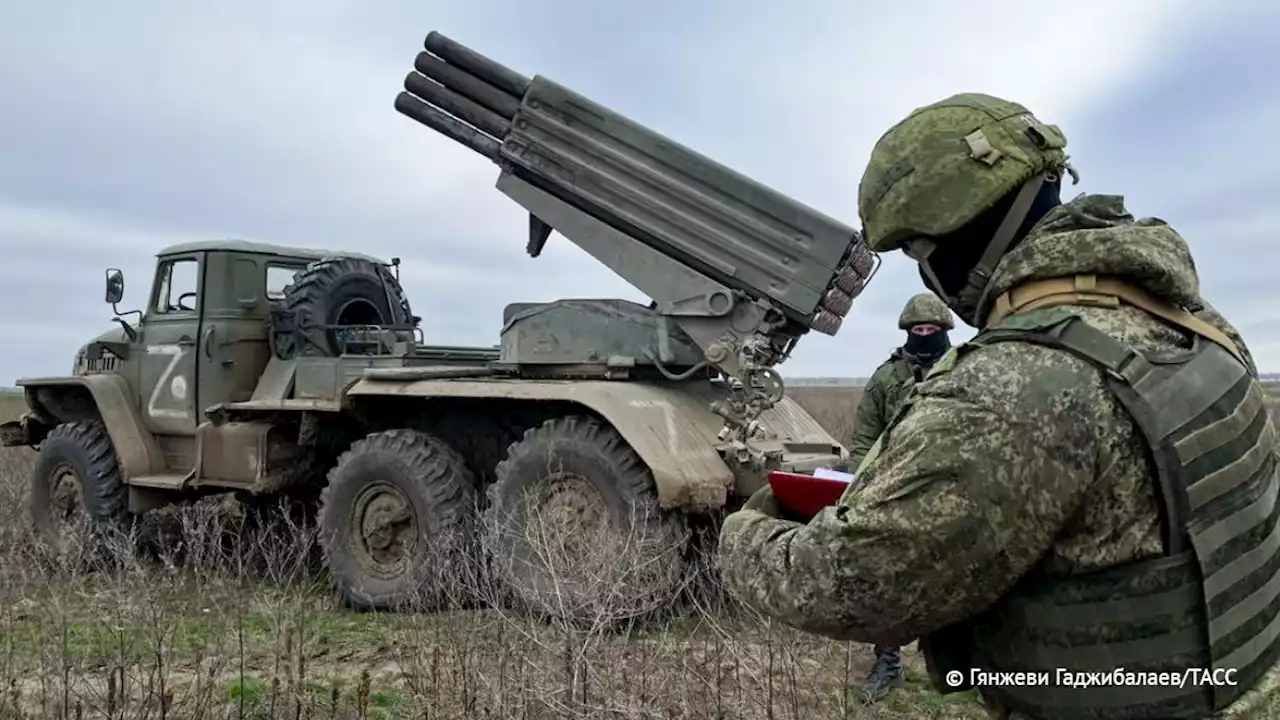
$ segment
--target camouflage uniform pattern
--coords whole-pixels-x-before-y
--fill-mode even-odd
[[[1057,126],[1041,122],[1023,105],[980,93],[962,93],[916,110],[881,137],[859,187],[859,214],[864,223],[864,237],[868,247],[877,252],[889,252],[915,236],[943,236],[963,227],[982,210],[991,207],[1011,189],[1045,171],[1069,170],[1066,139]],[[988,162],[992,163],[986,172],[974,172],[974,164]],[[956,152],[967,144],[971,152]]]
[[[923,361],[899,347],[873,373],[864,386],[862,398],[856,407],[854,432],[847,445],[850,452],[848,467],[856,469],[898,409],[914,384],[924,378],[931,364]],[[935,324],[946,330],[954,329],[954,322],[950,309],[933,293],[920,293],[911,297],[905,305],[898,319],[898,327],[905,330],[917,324]]]
[[[928,373],[928,368],[899,347],[876,369],[863,388],[863,395],[857,406],[852,437],[847,444],[849,452],[848,467],[854,470],[858,467],[905,399],[913,386]]]
[[[947,330],[954,329],[954,322],[950,310],[942,300],[932,293],[919,293],[909,299],[899,317],[898,328],[905,330],[917,324],[935,324]]]
[[[1161,554],[1163,544],[1152,471],[1135,425],[1104,386],[1100,371],[1064,351],[1021,343],[1001,343],[959,355],[950,352],[937,365],[951,367],[916,385],[908,406],[881,439],[881,446],[840,501],[804,525],[776,518],[776,502],[765,488],[726,520],[719,538],[724,576],[732,592],[748,604],[795,627],[834,638],[887,645],[901,645],[986,609],[1033,567],[1055,574],[1079,574]],[[1002,258],[992,278],[995,294],[1030,280],[1081,274],[1115,275],[1172,304],[1204,308],[1196,314],[1240,342],[1238,333],[1200,299],[1197,275],[1185,240],[1159,219],[1133,220],[1119,196],[1082,196],[1050,211],[1023,241]],[[1090,324],[1147,354],[1190,346],[1189,337],[1141,310],[1123,305],[1119,308],[1071,307]],[[1280,717],[1280,667],[1217,717]],[[992,716],[1022,720],[992,707]]]

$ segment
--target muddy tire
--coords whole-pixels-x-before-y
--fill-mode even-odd
[[[688,528],[682,515],[661,511],[652,474],[616,430],[588,417],[555,418],[527,431],[522,439],[511,446],[496,472],[497,480],[489,489],[483,536],[491,569],[525,610],[539,615],[594,622],[616,622],[650,615],[671,606],[685,577],[684,559]]]
[[[324,560],[332,583],[347,605],[360,610],[437,610],[468,595],[474,553],[475,479],[459,454],[436,437],[419,431],[397,429],[372,434],[352,445],[329,473],[327,485],[321,495],[318,525]]]
[[[67,549],[75,531],[73,525],[83,523],[99,541],[128,532],[132,519],[128,509],[128,491],[123,482],[117,456],[105,427],[96,420],[59,424],[42,441],[31,481],[29,498],[31,519],[39,537],[54,548]]]
[[[371,261],[355,258],[331,258],[312,263],[299,273],[295,282],[286,289],[285,296],[273,310],[273,336],[277,354],[283,359],[305,356],[336,356],[342,353],[343,346],[336,330],[326,330],[324,326],[341,325],[402,325],[417,324],[403,290],[393,274],[386,267]]]

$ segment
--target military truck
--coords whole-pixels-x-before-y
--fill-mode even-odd
[[[515,600],[545,610],[551,593],[560,611],[591,604],[594,593],[618,593],[618,580],[571,581],[549,562],[534,525],[560,528],[559,546],[581,562],[612,539],[645,538],[643,572],[629,574],[637,612],[669,601],[682,579],[691,525],[733,506],[762,486],[770,468],[804,472],[844,461],[846,450],[789,397],[775,368],[810,328],[833,335],[877,265],[855,230],[709,160],[543,77],[527,79],[436,33],[431,33],[395,108],[500,164],[499,189],[529,211],[528,253],[536,258],[554,229],[653,299],[648,306],[618,299],[577,299],[506,305],[497,346],[464,347],[427,343],[399,282],[399,263],[354,253],[282,247],[236,240],[191,242],[161,249],[145,309],[121,313],[125,277],[118,269],[107,270],[105,296],[120,326],[83,346],[67,376],[21,379],[29,412],[0,428],[4,445],[36,446],[40,453],[31,482],[33,523],[46,540],[59,543],[67,518],[82,514],[98,529],[121,528],[151,509],[218,491],[261,497],[318,490],[317,519],[330,580],[350,605],[366,608],[424,607],[443,602],[442,577],[478,559]],[[621,564],[615,549],[604,566]]]

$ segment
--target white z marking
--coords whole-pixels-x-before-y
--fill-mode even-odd
[[[155,345],[146,347],[146,354],[151,355],[168,355],[172,357],[155,384],[148,403],[147,412],[152,418],[187,419],[191,416],[185,409],[169,409],[157,407],[160,401],[161,392],[170,387],[170,381],[185,353],[181,345]]]

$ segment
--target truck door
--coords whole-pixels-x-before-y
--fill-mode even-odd
[[[197,357],[202,328],[201,320],[204,267],[204,252],[191,253],[164,257],[158,266],[151,299],[143,325],[139,386],[142,416],[147,429],[158,435],[194,436],[198,420],[197,406],[198,368]]]
[[[208,288],[203,295],[205,302],[202,319],[198,398],[202,411],[218,403],[249,400],[270,358],[268,331],[271,302],[283,298],[283,287],[293,281],[294,273],[306,267],[304,263],[262,254],[221,254],[211,254],[207,261]]]

